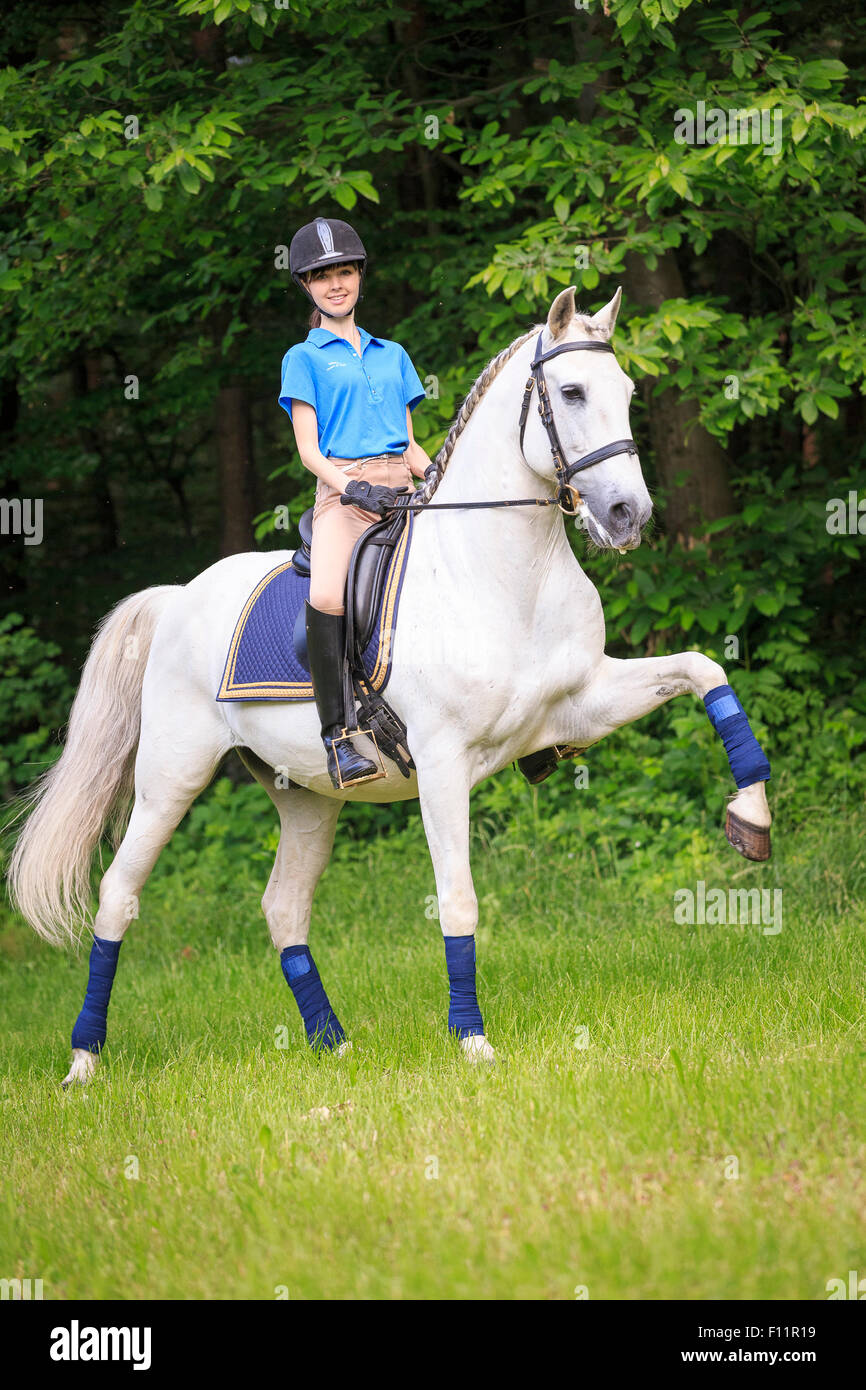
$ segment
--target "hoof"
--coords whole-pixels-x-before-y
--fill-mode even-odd
[[[482,1061],[495,1065],[496,1055],[493,1048],[482,1034],[474,1034],[459,1040],[464,1055],[468,1061],[475,1063]]]
[[[63,1089],[67,1089],[70,1085],[77,1084],[84,1085],[91,1079],[95,1072],[98,1058],[87,1050],[75,1048],[73,1052],[72,1064],[69,1072],[61,1084]]]
[[[744,820],[728,809],[726,819],[725,831],[728,842],[747,859],[755,861],[767,861],[771,855],[770,829],[757,827]]]

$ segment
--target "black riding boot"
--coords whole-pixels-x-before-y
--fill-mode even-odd
[[[348,738],[341,737],[345,716],[343,688],[343,660],[345,648],[345,615],[328,613],[317,609],[305,600],[306,633],[308,660],[321,727],[321,734],[327,754],[327,765],[333,786],[337,789],[383,776],[379,767],[356,750]]]

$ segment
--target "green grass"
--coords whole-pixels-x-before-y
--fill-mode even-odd
[[[61,955],[7,916],[0,937],[0,978],[6,1026],[0,1085],[0,1276],[43,1278],[45,1298],[275,1298],[419,1298],[573,1299],[579,1285],[594,1299],[825,1299],[827,1279],[866,1272],[866,1105],[863,1086],[866,841],[862,816],[777,838],[771,866],[749,866],[724,847],[672,861],[645,878],[599,876],[581,856],[579,842],[496,853],[476,841],[472,863],[480,900],[479,996],[498,1067],[470,1069],[446,1035],[447,987],[439,924],[424,915],[434,885],[427,851],[377,843],[363,865],[334,861],[318,887],[311,942],[326,988],[355,1046],[350,1057],[312,1056],[258,907],[266,866],[240,867],[233,895],[196,876],[165,875],[148,888],[120,958],[104,1064],[91,1087],[62,1092],[69,1034],[85,984],[86,958]],[[766,937],[758,926],[677,926],[672,893],[699,878],[713,885],[783,887],[785,920],[780,934]]]

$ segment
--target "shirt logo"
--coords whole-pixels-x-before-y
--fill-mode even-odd
[[[338,360],[334,360],[328,363],[325,370],[329,371],[335,368],[343,368],[351,365],[347,362]]]

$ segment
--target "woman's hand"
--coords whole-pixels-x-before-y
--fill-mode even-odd
[[[360,479],[351,479],[340,497],[341,505],[356,505],[361,509],[383,517],[396,507],[397,489],[381,485],[376,485]]]

